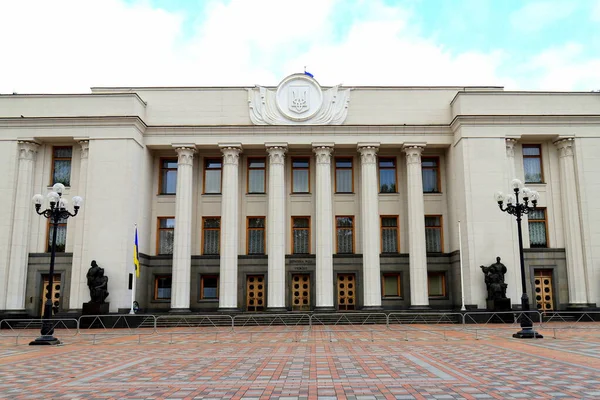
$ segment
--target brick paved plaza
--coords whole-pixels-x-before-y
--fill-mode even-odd
[[[595,323],[593,329],[540,329],[546,338],[538,340],[513,340],[514,327],[497,326],[477,331],[420,325],[401,326],[391,331],[374,327],[315,327],[310,331],[304,328],[258,327],[235,333],[204,330],[164,329],[149,335],[70,335],[66,332],[56,332],[64,344],[58,347],[28,346],[29,338],[0,337],[0,398],[5,399],[222,399],[415,399],[600,398],[600,326]]]

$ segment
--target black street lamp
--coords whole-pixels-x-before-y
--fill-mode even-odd
[[[543,336],[533,330],[533,323],[527,314],[530,309],[529,299],[527,293],[523,245],[521,224],[522,216],[528,214],[535,209],[539,196],[538,192],[523,187],[523,183],[518,179],[513,179],[511,183],[514,193],[505,197],[502,192],[496,192],[495,199],[498,203],[500,210],[512,215],[516,216],[518,235],[522,291],[521,304],[522,314],[520,318],[520,322],[521,330],[513,335],[514,338],[543,338]],[[518,201],[520,193],[522,196],[522,202]],[[506,199],[506,207],[502,206]],[[531,201],[532,206],[529,206],[529,201]]]
[[[59,340],[53,336],[54,332],[54,326],[50,320],[52,313],[53,291],[53,281],[55,257],[55,253],[58,227],[60,222],[69,218],[76,216],[83,200],[80,196],[74,196],[72,200],[74,208],[74,213],[70,213],[66,208],[68,201],[61,197],[66,187],[60,183],[53,185],[53,189],[47,196],[50,207],[40,212],[44,200],[44,196],[38,194],[33,197],[36,213],[50,220],[53,228],[51,246],[51,254],[47,297],[44,306],[44,312],[41,330],[41,336],[30,342],[30,345],[56,345],[61,344]]]

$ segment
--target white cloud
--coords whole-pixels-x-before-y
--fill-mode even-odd
[[[529,33],[539,32],[544,28],[568,17],[574,12],[577,6],[576,2],[565,0],[563,1],[546,1],[528,2],[520,9],[516,11],[511,15],[510,20],[512,27],[520,32]]]
[[[596,0],[593,6],[592,5],[592,10],[591,17],[592,21],[600,21],[600,0]]]

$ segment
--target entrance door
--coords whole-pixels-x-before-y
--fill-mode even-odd
[[[536,269],[534,275],[535,273],[535,281],[534,279],[535,287],[536,303],[538,311],[550,311],[554,310],[553,303],[554,305],[553,297],[552,274],[552,270],[546,269]]]
[[[338,294],[338,310],[354,310],[356,301],[356,289],[355,274],[338,274],[337,282]]]
[[[60,304],[61,286],[61,274],[55,274],[53,278],[53,288],[52,293],[53,297],[52,308],[52,315],[58,312]],[[42,276],[43,286],[42,284],[41,305],[41,309],[40,314],[43,318],[45,311],[45,301],[50,297],[49,290],[49,274],[43,274]]]
[[[246,294],[246,301],[247,311],[264,311],[264,301],[265,297],[264,295],[265,291],[264,286],[264,275],[247,275]]]
[[[310,311],[310,274],[293,274],[292,277],[292,311]]]

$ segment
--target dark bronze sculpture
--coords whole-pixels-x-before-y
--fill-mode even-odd
[[[488,293],[487,300],[491,300],[506,299],[506,293],[507,285],[504,280],[504,276],[507,271],[506,266],[500,262],[501,258],[497,256],[496,263],[487,267],[482,265],[481,268],[485,275],[485,281]]]
[[[104,276],[104,269],[98,266],[95,260],[91,261],[91,266],[87,273],[87,284],[90,291],[91,303],[96,303],[101,304],[105,303],[105,299],[108,297],[109,293],[107,290],[108,277]]]

